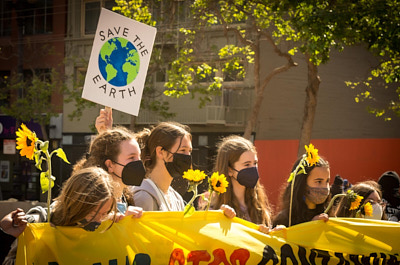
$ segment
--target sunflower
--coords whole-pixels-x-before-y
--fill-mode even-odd
[[[372,206],[370,202],[366,202],[368,203],[364,204],[364,208],[363,206],[364,210],[365,216],[372,216],[373,210]]]
[[[356,193],[351,190],[348,190],[348,194],[350,202],[350,209],[348,210],[355,210],[359,207],[361,202],[363,198],[363,196],[360,196]]]
[[[184,172],[183,177],[184,178],[185,178],[192,182],[199,182],[205,179],[206,175],[204,172],[197,169],[195,170],[189,169],[189,170]]]
[[[223,174],[219,174],[218,172],[214,172],[210,178],[209,182],[212,189],[213,190],[219,193],[225,193],[226,191],[227,186],[228,188],[229,183],[226,179],[225,175]]]
[[[36,141],[38,141],[38,139],[36,136],[35,132],[33,132],[27,128],[25,124],[22,123],[21,126],[16,133],[17,137],[16,142],[17,140],[17,149],[21,150],[20,153],[21,156],[26,156],[28,159],[33,160],[33,157],[36,150],[35,145]]]
[[[318,149],[314,148],[313,144],[310,143],[309,146],[305,146],[305,148],[307,152],[307,156],[306,160],[308,163],[310,167],[319,162],[320,157],[319,157],[318,153]]]

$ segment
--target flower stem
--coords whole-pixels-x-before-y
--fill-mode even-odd
[[[50,212],[51,194],[51,189],[52,191],[51,184],[51,178],[52,172],[51,161],[51,157],[48,152],[47,150],[45,153],[47,160],[47,164],[48,168],[47,173],[49,184],[47,200],[48,220],[49,224],[50,222],[50,218],[51,214]]]
[[[208,211],[210,207],[212,195],[214,191],[211,189],[209,197],[207,206],[206,211]]]
[[[329,210],[331,209],[334,203],[334,202],[337,198],[346,196],[346,194],[335,194],[337,195],[333,196],[330,202],[324,212],[324,213],[328,214]]]
[[[194,186],[193,190],[194,194],[192,198],[188,203],[189,205],[193,205],[193,203],[196,198],[197,197],[198,197],[197,193],[198,193],[197,189],[197,185],[194,185]]]

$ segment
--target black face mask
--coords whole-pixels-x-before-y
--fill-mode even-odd
[[[174,178],[178,177],[182,177],[184,172],[191,168],[192,164],[192,156],[190,155],[183,154],[177,153],[173,153],[173,161],[171,162],[164,162],[167,170],[172,177]]]
[[[125,185],[140,186],[142,182],[145,177],[146,171],[144,167],[143,163],[140,159],[136,161],[132,161],[125,165],[123,165],[117,162],[113,161],[115,163],[124,167],[122,173],[122,178],[121,176],[122,181]],[[115,173],[113,174],[117,176]]]
[[[82,228],[87,231],[93,232],[94,231],[100,226],[101,222],[97,222],[95,221],[89,222],[85,219],[84,219],[80,221],[80,224],[83,225]]]
[[[256,185],[259,178],[258,169],[257,167],[252,167],[248,168],[245,168],[239,171],[236,171],[238,170],[231,168],[234,170],[237,172],[238,172],[236,179],[241,185],[246,187],[249,188],[254,188]]]

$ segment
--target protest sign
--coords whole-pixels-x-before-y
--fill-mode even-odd
[[[82,98],[137,116],[138,114],[144,85],[154,42],[156,33],[156,28],[149,26],[113,12],[103,8],[102,7],[91,53],[82,94]]]
[[[127,217],[107,230],[109,223],[103,223],[99,229],[94,232],[88,232],[76,227],[52,227],[49,223],[29,224],[24,233],[19,238],[17,265],[26,264],[44,264],[48,265],[65,264],[134,264],[138,265],[161,264],[249,264],[380,264],[400,264],[400,223],[357,219],[332,218],[327,222],[319,220],[296,225],[281,231],[265,234],[258,231],[256,225],[238,218],[229,219],[220,211],[198,211],[188,218],[184,218],[182,212],[145,212],[141,218]]]

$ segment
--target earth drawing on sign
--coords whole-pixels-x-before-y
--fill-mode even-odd
[[[104,43],[101,49],[99,54],[98,61],[99,69],[103,77],[106,81],[112,85],[120,87],[125,86],[131,83],[135,79],[138,74],[140,67],[140,60],[139,55],[135,46],[131,42],[124,38],[120,37],[116,37],[111,39]]]

